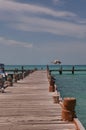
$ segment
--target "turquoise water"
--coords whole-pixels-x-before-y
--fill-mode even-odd
[[[27,69],[31,70],[36,68],[40,70],[41,69],[46,69],[46,65],[9,65],[5,65],[5,69],[9,70],[17,68],[19,70],[21,70],[22,66],[25,68],[23,69],[29,70]]]
[[[78,71],[74,73],[74,75],[70,72],[65,71],[62,75],[59,75],[59,72],[55,71],[53,71],[52,74],[53,75],[55,76],[56,80],[56,84],[58,88],[58,91],[60,91],[61,95],[63,98],[66,97],[75,97],[77,101],[76,110],[76,112],[77,116],[85,128],[86,128],[86,71],[79,71],[78,73]],[[40,69],[44,69],[44,70],[46,69],[46,65],[24,65],[24,69],[33,69],[35,68]],[[21,69],[21,65],[5,65],[5,69],[14,69],[16,68]],[[57,70],[58,69],[61,67],[60,65],[50,65],[49,68],[53,70],[53,69]],[[86,69],[86,65],[77,65],[76,64],[75,69],[84,69],[82,70]],[[62,68],[65,70],[68,69],[72,69],[72,65],[63,65],[62,64]]]
[[[73,74],[72,76],[71,72],[66,72],[61,75],[57,74],[56,72],[52,72],[52,73],[56,79],[56,83],[58,91],[60,91],[61,95],[63,98],[66,97],[75,97],[77,101],[76,110],[76,114],[79,119],[85,128],[86,128],[86,72],[82,71],[83,72],[75,72],[74,76]],[[76,69],[86,69],[86,66],[76,66]]]
[[[60,90],[61,95],[63,98],[66,97],[75,97],[77,101],[76,110],[76,114],[77,116],[84,126],[86,129],[86,75],[80,74],[81,75],[77,74],[71,75],[64,74],[62,75],[54,75],[56,78],[56,83],[58,90],[59,92]]]

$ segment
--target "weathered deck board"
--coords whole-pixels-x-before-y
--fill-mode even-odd
[[[54,104],[53,102],[52,93],[49,93],[48,90],[48,84],[46,71],[37,71],[32,74],[31,74],[23,80],[18,81],[18,83],[14,84],[14,86],[13,87],[9,87],[5,90],[6,92],[2,94],[1,92],[0,95],[0,130],[76,130],[76,126],[72,122],[62,121],[61,118],[61,108],[59,104]]]

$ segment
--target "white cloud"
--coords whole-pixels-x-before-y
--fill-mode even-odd
[[[80,37],[85,37],[86,35],[86,26],[84,25],[79,25],[72,23],[61,21],[48,20],[46,19],[34,17],[35,18],[31,17],[27,18],[29,17],[21,17],[20,19],[21,23],[19,23],[13,24],[8,26],[12,26],[10,27],[14,28],[24,31],[39,32],[46,32],[51,33],[57,35],[61,35],[75,37],[82,38]]]
[[[82,24],[77,24],[71,22],[59,20],[53,20],[46,18],[39,18],[39,17],[35,15],[35,17],[31,17],[31,15],[26,15],[28,12],[28,14],[32,13],[35,14],[44,14],[56,17],[60,17],[60,18],[64,17],[69,18],[67,17],[72,17],[76,19],[77,15],[73,13],[65,11],[55,11],[51,9],[44,7],[36,6],[38,5],[24,4],[20,3],[6,0],[0,0],[0,14],[2,14],[0,18],[1,19],[5,20],[3,21],[8,21],[10,22],[6,22],[6,26],[13,28],[17,30],[27,31],[36,32],[46,32],[51,33],[57,35],[63,35],[75,37],[86,37],[86,25]],[[10,12],[6,14],[5,14],[6,12]],[[25,10],[27,13],[24,13]],[[78,23],[79,23],[79,19],[78,18]],[[84,20],[83,21],[84,23]]]
[[[32,48],[33,46],[34,45],[24,42],[22,42],[14,40],[8,39],[4,37],[0,37],[0,44],[4,44],[10,46],[16,46],[28,48]]]
[[[5,10],[21,12],[25,11],[30,13],[41,14],[49,15],[55,17],[74,17],[77,15],[73,13],[72,12],[62,11],[56,11],[52,9],[45,7],[34,5],[28,4],[22,3],[24,4],[20,3],[6,0],[0,0],[0,9]]]

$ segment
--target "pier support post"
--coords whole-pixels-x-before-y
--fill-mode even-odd
[[[50,86],[49,87],[49,92],[55,92],[55,83],[54,79],[55,81],[54,76],[53,78],[50,74],[49,83]]]
[[[13,74],[13,82],[15,82],[16,83],[18,79],[17,78],[17,74]]]
[[[12,77],[10,76],[7,77],[7,82],[8,86],[13,86],[13,84]]]
[[[52,76],[50,70],[49,72],[49,67],[47,65],[47,76],[49,83],[49,92],[55,92],[55,78]]]
[[[59,73],[61,76],[62,72],[62,65],[61,68],[59,69]]]
[[[62,111],[62,119],[65,120],[69,121],[73,121],[73,120],[76,116],[75,111],[76,99],[74,98],[64,98],[63,102]]]
[[[55,103],[59,103],[59,95],[55,93],[53,96],[53,102]]]
[[[49,92],[55,92],[55,87],[53,81],[50,81]]]
[[[72,74],[74,74],[74,65],[72,68]]]

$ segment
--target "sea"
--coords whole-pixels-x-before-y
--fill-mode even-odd
[[[62,98],[67,97],[75,97],[77,102],[76,103],[76,114],[78,118],[84,127],[86,128],[86,65],[54,65],[49,65],[49,69],[51,70],[55,70],[56,71],[52,71],[51,74],[55,77],[56,81],[55,81],[57,88],[57,89],[60,93]],[[8,70],[18,68],[16,69],[20,70],[22,66],[25,68],[23,69],[30,70],[36,69],[41,70],[46,70],[46,65],[9,65],[5,65],[5,69],[7,69]],[[73,74],[72,75],[72,71],[63,71],[62,74],[58,74],[60,73],[56,70],[59,70],[61,68],[64,70],[72,70],[72,67],[74,66],[74,69],[78,71],[73,72],[75,73]],[[83,71],[80,71],[81,70]]]

